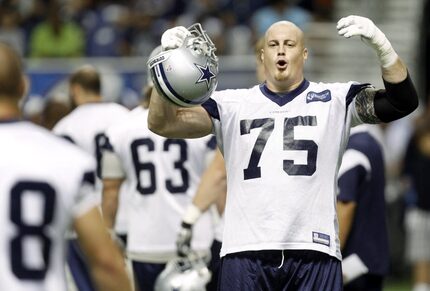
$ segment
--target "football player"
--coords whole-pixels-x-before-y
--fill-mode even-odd
[[[429,179],[428,175],[430,168],[430,115],[429,106],[426,110],[416,121],[413,134],[409,140],[405,155],[402,173],[408,184],[405,200],[408,200],[407,207],[405,213],[405,225],[406,237],[405,252],[408,263],[411,263],[412,281],[413,286],[411,291],[430,291],[430,250],[429,246],[430,232],[430,198],[428,194],[429,184]]]
[[[197,139],[168,139],[155,134],[147,128],[148,104],[148,99],[144,99],[142,104],[131,111],[126,119],[111,126],[106,132],[111,152],[104,151],[102,173],[105,189],[103,195],[103,213],[105,218],[110,221],[114,221],[117,206],[128,201],[118,201],[119,192],[124,193],[129,199],[129,226],[128,231],[127,254],[132,262],[134,277],[139,290],[153,290],[156,279],[165,267],[167,262],[176,256],[175,240],[181,223],[181,218],[196,191],[197,186],[201,176],[213,154],[216,145],[215,138],[210,136]],[[213,239],[213,221],[210,213],[205,213],[194,227],[194,236],[191,244],[193,249],[206,255]],[[145,89],[148,98],[154,84],[149,81],[149,88]]]
[[[191,242],[193,235],[193,227],[203,213],[209,209],[211,205],[215,204],[219,215],[219,219],[215,227],[214,240],[211,246],[211,260],[209,264],[209,268],[212,273],[211,279],[206,288],[207,291],[217,290],[217,285],[220,263],[220,251],[222,243],[222,237],[224,220],[223,216],[225,205],[226,185],[226,174],[224,161],[221,153],[218,149],[213,160],[204,173],[202,177],[196,193],[191,204],[187,208],[182,217],[181,227],[176,242],[179,256],[186,256],[192,251]]]
[[[369,125],[365,124],[352,128],[347,148],[343,156],[338,178],[339,190],[337,198],[337,211],[339,222],[339,231],[340,245],[343,257],[342,268],[344,283],[344,290],[348,291],[361,290],[382,290],[384,277],[389,271],[389,255],[388,232],[386,224],[385,187],[385,171],[382,130],[376,125]]]
[[[69,92],[71,101],[75,108],[69,114],[64,117],[54,126],[53,131],[57,135],[62,136],[95,157],[97,162],[97,172],[96,186],[100,204],[102,187],[100,176],[100,165],[103,146],[105,139],[104,131],[111,125],[117,122],[126,116],[129,111],[121,105],[110,102],[102,102],[101,89],[101,77],[98,71],[92,66],[85,65],[72,74],[69,79]],[[81,290],[94,290],[93,286],[76,240],[72,237],[70,241],[68,253],[68,264],[76,285]],[[126,224],[126,210],[120,212],[116,221],[115,231],[125,242]]]
[[[122,255],[107,233],[98,209],[94,186],[95,172],[95,161],[93,157],[48,131],[29,122],[20,120],[19,102],[25,91],[25,84],[20,58],[7,44],[0,43],[0,131],[0,174],[0,252],[0,290],[29,291],[67,291],[64,272],[65,256],[65,233],[71,223],[75,228],[80,243],[90,266],[92,276],[99,290],[131,290],[131,286],[125,271]]]
[[[187,100],[187,94],[180,95],[174,87],[160,86],[152,94],[148,119],[149,128],[158,134],[171,138],[201,137],[215,132],[225,160],[227,173],[227,194],[223,240],[221,252],[222,259],[219,290],[278,290],[283,289],[306,290],[342,290],[341,256],[337,230],[336,203],[338,165],[348,140],[350,127],[363,123],[389,122],[406,116],[418,107],[418,98],[406,67],[385,36],[370,19],[358,16],[348,16],[338,21],[337,28],[340,35],[347,38],[357,36],[374,49],[380,62],[385,90],[379,90],[368,84],[310,82],[304,78],[303,68],[308,55],[305,45],[303,32],[293,23],[286,21],[276,22],[267,30],[261,56],[265,69],[266,82],[248,89],[224,90],[214,92],[209,100],[201,106],[187,107],[178,107],[165,100],[171,96],[164,91],[174,89],[178,99]],[[164,32],[161,39],[164,50],[188,47],[190,32],[183,27],[175,27]],[[161,59],[158,67],[176,68],[173,63],[178,59],[165,57]],[[156,78],[167,77],[159,84],[172,84],[168,77],[176,77],[174,70],[169,70],[168,75],[152,75]],[[180,59],[182,66],[195,71],[193,65],[185,66],[186,62],[194,63],[193,54],[189,54],[189,59]],[[195,80],[190,80],[188,89],[192,92]],[[211,47],[210,43],[201,39],[205,47]],[[212,50],[202,49],[203,54],[210,57],[206,52]],[[208,80],[210,74],[205,72]]]

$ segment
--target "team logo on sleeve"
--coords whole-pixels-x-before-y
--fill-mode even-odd
[[[325,90],[321,92],[312,92],[307,93],[306,98],[306,103],[315,102],[319,101],[320,102],[327,102],[331,100],[331,94],[330,90]]]

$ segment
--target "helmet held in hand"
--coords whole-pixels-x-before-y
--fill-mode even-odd
[[[157,278],[154,287],[155,291],[171,291],[175,290],[182,291],[206,291],[206,284],[211,280],[211,273],[207,267],[206,262],[210,260],[210,255],[207,257],[203,257],[192,251],[187,257],[177,257],[169,261],[164,269]]]
[[[189,27],[190,35],[185,38],[183,43],[179,48],[164,51],[148,60],[148,64],[152,80],[159,93],[169,101],[181,107],[189,107],[201,104],[208,100],[215,89],[217,85],[218,63],[218,59],[215,53],[216,47],[198,22]]]

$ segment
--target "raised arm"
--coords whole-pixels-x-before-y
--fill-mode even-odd
[[[205,136],[212,132],[212,122],[209,115],[203,107],[198,106],[187,108],[180,107],[173,104],[164,99],[157,90],[152,90],[151,98],[149,107],[148,126],[150,130],[159,135],[169,138],[193,138]]]
[[[362,120],[367,123],[388,122],[404,117],[414,111],[418,106],[418,97],[416,91],[408,73],[407,67],[399,57],[384,34],[371,20],[364,17],[352,15],[339,20],[337,27],[339,35],[349,38],[355,36],[360,36],[363,41],[375,50],[380,63],[385,90],[365,89],[358,93],[355,104],[359,115]]]
[[[200,51],[200,55],[205,56],[209,55],[208,59],[217,63],[216,58],[213,52],[215,48],[212,43],[204,44],[208,39],[202,39],[206,35],[199,25],[198,27],[202,30],[197,33],[198,37],[192,38],[189,30],[182,26],[178,26],[167,30],[162,35],[161,42],[162,52],[149,60],[150,72],[154,81],[156,90],[152,90],[149,109],[148,124],[150,130],[157,134],[170,138],[193,138],[205,136],[212,132],[212,123],[207,111],[200,106],[188,107],[180,107],[176,105],[184,104],[184,99],[192,96],[184,96],[194,90],[200,92],[201,88],[210,87],[209,84],[213,85],[217,83],[215,73],[211,71],[211,68],[206,61],[206,68],[201,65],[191,64],[191,68],[181,61],[190,59],[189,54],[183,53],[183,47],[188,48],[188,43],[194,39],[198,42],[202,42],[201,46],[194,44],[196,51]],[[164,90],[169,91],[169,94],[174,95],[173,99],[179,99],[177,103],[170,102],[164,96],[159,90]],[[165,64],[167,69],[157,65],[170,60],[170,59],[181,60],[180,66],[176,65]],[[197,88],[188,88],[184,89],[185,80],[191,79],[191,76],[198,78],[189,83]],[[183,91],[187,92],[182,96],[171,86],[174,82]],[[176,80],[172,83],[167,76],[171,77]],[[193,74],[193,72],[202,74],[200,77]],[[164,89],[161,88],[159,83],[163,83]],[[184,41],[187,42],[187,46],[183,45]],[[155,67],[159,68],[158,72]],[[195,29],[192,33],[196,33]],[[206,57],[202,57],[205,61]]]

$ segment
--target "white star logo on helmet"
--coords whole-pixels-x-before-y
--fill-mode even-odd
[[[207,88],[209,88],[209,85],[212,79],[216,77],[214,73],[210,70],[210,66],[207,62],[205,67],[198,64],[195,64],[195,65],[199,70],[201,73],[200,77],[199,78],[196,82],[197,85],[197,83],[206,82]]]

